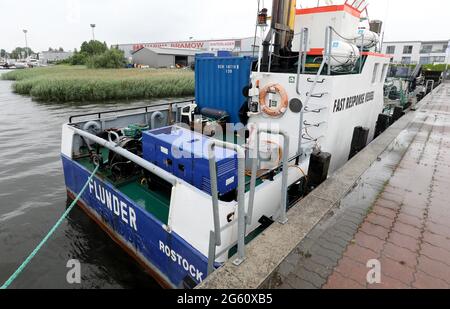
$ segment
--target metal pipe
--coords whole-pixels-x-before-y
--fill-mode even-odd
[[[331,75],[331,61],[332,43],[332,29],[333,29],[330,25],[329,27],[328,25],[327,30],[328,35],[326,35],[327,39],[327,56],[328,62],[327,71],[327,75]]]
[[[210,231],[209,244],[208,254],[208,258],[207,275],[210,275],[214,270],[214,265],[216,254],[216,250],[215,235],[214,231]]]
[[[247,221],[247,225],[250,226],[252,221],[253,212],[254,204],[254,200],[256,188],[256,179],[259,149],[259,138],[258,127],[255,123],[254,126],[254,137],[252,138],[256,138],[256,147],[253,154],[251,172],[250,187],[248,207]]]
[[[151,128],[154,129],[155,127],[156,118],[160,118],[160,119],[164,117],[164,115],[159,111],[155,112],[154,112],[151,117]],[[169,112],[170,114],[170,111]]]
[[[280,215],[278,219],[279,223],[284,224],[288,221],[286,216],[287,204],[287,190],[289,162],[289,143],[290,139],[288,133],[281,130],[262,127],[260,128],[256,127],[257,136],[256,141],[257,146],[256,150],[259,155],[259,136],[262,131],[269,134],[274,134],[281,135],[284,141],[283,146],[282,179],[282,183],[281,187],[282,193],[280,211]],[[248,217],[252,217],[253,213],[254,195],[255,193],[256,179],[255,162],[252,162],[252,173],[251,178],[250,193],[248,213]]]
[[[300,37],[299,56],[297,72],[296,88],[296,92],[298,95],[302,95],[301,94],[299,90],[299,85],[300,83],[299,78],[302,70],[304,47],[304,32],[305,28],[302,28],[300,32]],[[301,58],[302,60],[302,61],[300,60]]]
[[[210,181],[211,185],[211,193],[213,209],[213,216],[215,240],[215,246],[221,246],[221,241],[220,222],[218,204],[219,204],[218,195],[217,174],[215,158],[214,151],[214,141],[208,146],[209,158]]]
[[[213,207],[214,233],[216,238],[216,245],[221,246],[221,231],[219,214],[218,201],[217,176],[215,157],[215,152],[214,150],[215,146],[220,146],[237,152],[238,160],[238,258],[234,264],[239,265],[245,258],[245,213],[245,152],[241,146],[217,140],[212,140],[208,146],[211,189],[211,192]]]
[[[308,47],[309,35],[309,30],[308,28],[304,28],[305,32],[304,37],[304,51],[302,59],[302,73],[305,73],[305,69],[307,56]]]
[[[116,143],[110,142],[103,139],[92,134],[79,129],[72,126],[69,126],[76,134],[80,136],[90,140],[120,155],[137,164],[153,174],[163,179],[173,185],[176,185],[178,181],[176,177],[162,169],[138,156],[117,145]]]

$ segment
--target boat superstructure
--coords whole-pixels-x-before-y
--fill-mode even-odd
[[[326,179],[327,174],[341,167],[349,158],[356,127],[367,131],[365,144],[374,137],[377,118],[383,108],[383,84],[389,64],[389,57],[378,53],[378,35],[360,23],[366,1],[338,5],[296,10],[295,1],[273,0],[272,26],[267,26],[267,10],[260,10],[257,23],[263,37],[258,59],[231,57],[197,58],[196,63],[196,100],[74,116],[63,126],[61,151],[67,189],[70,197],[77,195],[97,165],[100,169],[80,199],[79,206],[123,248],[146,268],[164,287],[191,288],[201,282],[209,273],[232,257],[237,266],[245,260],[245,244],[274,222],[286,223],[286,212],[290,206]]]

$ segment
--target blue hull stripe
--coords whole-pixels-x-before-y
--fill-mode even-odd
[[[82,203],[95,213],[113,233],[118,235],[118,239],[122,240],[128,248],[132,248],[138,256],[144,258],[146,262],[161,273],[169,285],[178,288],[182,288],[185,281],[189,276],[197,284],[206,278],[207,270],[207,258],[174,232],[169,233],[163,227],[163,223],[127,197],[107,182],[95,177],[81,198]],[[90,173],[85,167],[62,154],[62,158],[66,187],[76,195],[88,179]]]

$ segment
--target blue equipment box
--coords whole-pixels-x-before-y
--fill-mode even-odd
[[[206,193],[211,194],[210,176],[208,154],[208,145],[211,139],[205,136],[193,131],[178,127],[171,126],[144,132],[143,133],[143,158],[191,184]],[[217,170],[218,186],[218,193],[222,196],[236,189],[238,180],[237,169],[237,152],[217,146],[215,148],[215,158]]]

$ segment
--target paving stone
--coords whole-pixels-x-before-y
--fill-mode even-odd
[[[334,270],[339,273],[343,276],[352,279],[362,285],[365,285],[367,281],[367,275],[370,269],[366,267],[362,264],[346,256],[344,256],[339,262],[338,266]]]
[[[278,274],[279,272],[280,276],[286,277],[295,270],[296,266],[292,264],[285,261],[283,262],[282,262],[278,269]]]
[[[402,222],[402,223],[414,226],[414,227],[418,227],[422,226],[424,220],[413,216],[408,215],[404,213],[400,213],[397,218],[396,221]]]
[[[373,213],[383,216],[391,220],[394,220],[397,215],[397,212],[388,208],[386,208],[378,204],[375,204],[372,210]]]
[[[378,215],[374,213],[370,213],[365,220],[373,224],[382,226],[388,229],[390,229],[393,224],[393,221],[383,216]]]
[[[401,247],[397,245],[391,243],[387,243],[384,247],[382,254],[387,257],[411,268],[412,268],[416,267],[418,255],[417,252],[413,252],[407,249]]]
[[[374,259],[378,259],[380,254],[371,250],[360,246],[356,244],[352,244],[350,245],[349,245],[344,255],[354,260],[363,264],[366,264],[369,260]]]
[[[381,267],[381,271],[384,275],[402,282],[407,285],[410,285],[414,280],[413,273],[414,275],[415,270],[405,265],[403,265],[399,262],[391,259],[384,256],[380,258]]]
[[[311,255],[310,259],[315,263],[321,265],[325,267],[331,267],[331,268],[335,267],[338,263],[339,262],[335,260],[331,260],[330,258],[322,256],[318,254],[313,254],[315,255]]]
[[[367,287],[369,289],[406,289],[410,288],[410,286],[400,281],[390,277],[382,274],[381,277],[381,282],[379,283],[368,284]]]
[[[336,232],[333,236],[329,232],[325,233],[321,236],[321,239],[326,239],[328,242],[337,244],[342,247],[345,248],[353,238],[352,236],[347,236],[346,238],[342,238],[340,234],[339,236]]]
[[[404,214],[415,217],[421,220],[422,219],[424,218],[425,210],[426,209],[420,209],[413,207],[408,206],[410,205],[406,205],[400,209],[400,214]]]
[[[435,224],[427,220],[425,222],[425,230],[434,234],[436,234],[445,237],[450,237],[450,227],[443,225],[439,224]]]
[[[380,239],[381,240],[386,240],[389,234],[389,229],[385,228],[384,226],[372,224],[371,222],[367,221],[361,225],[361,226],[359,230],[369,235],[374,236]]]
[[[446,283],[450,283],[450,267],[443,263],[438,261],[433,260],[423,255],[421,255],[418,259],[418,264],[417,269],[422,271],[428,275],[442,280],[446,282]]]
[[[415,227],[407,224],[405,224],[399,221],[396,221],[392,229],[392,231],[394,231],[403,235],[409,236],[416,239],[419,239],[421,236],[422,231],[421,230],[419,227]]]
[[[316,273],[312,271],[308,270],[302,266],[298,266],[295,271],[296,276],[312,284],[317,288],[319,288],[327,282],[326,278],[323,278]]]
[[[290,286],[295,289],[318,289],[313,284],[302,279],[292,274],[286,278],[286,283]]]
[[[426,256],[431,259],[442,262],[443,263],[450,267],[450,252],[445,249],[426,243],[421,244],[421,249],[420,254]]]
[[[326,234],[329,235],[337,237],[343,240],[348,242],[352,240],[354,235],[354,233],[349,233],[346,231],[345,230],[343,231],[339,229],[338,229],[334,226],[327,230]],[[329,237],[328,235],[327,237]]]
[[[376,253],[380,252],[383,248],[383,246],[386,242],[384,240],[380,240],[379,238],[366,234],[364,232],[360,232],[355,235],[355,244],[365,248],[370,249]]]
[[[392,231],[389,236],[388,241],[387,239],[388,242],[400,247],[407,249],[413,252],[415,252],[419,250],[419,246],[420,240],[394,231]]]
[[[328,267],[315,263],[314,260],[310,259],[304,259],[299,265],[303,266],[303,267],[316,273],[324,279],[327,279],[333,271],[333,267]]]
[[[360,289],[365,288],[365,286],[353,280],[343,276],[335,271],[330,277],[328,281],[323,287],[325,289]]]
[[[328,249],[329,249],[339,254],[342,254],[345,249],[347,245],[347,244],[342,245],[341,243],[335,243],[326,239],[321,236],[318,240],[318,244],[322,247]]]
[[[425,231],[423,234],[423,241],[430,244],[436,246],[440,247],[439,246],[448,251],[450,251],[450,236],[447,237],[436,234],[430,233],[432,232]]]
[[[444,281],[428,275],[421,271],[418,271],[415,275],[415,280],[412,285],[414,288],[423,289],[449,289],[450,285],[448,284]]]
[[[341,256],[341,254],[340,252],[336,252],[330,249],[326,248],[323,247],[318,244],[314,246],[313,246],[310,251],[313,256],[319,255],[327,258],[331,261],[338,261]]]

